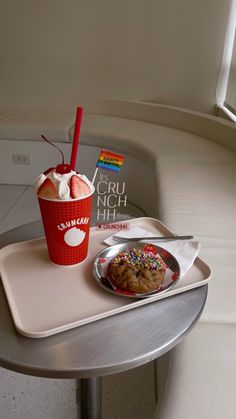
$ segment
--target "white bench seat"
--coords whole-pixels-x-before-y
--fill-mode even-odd
[[[156,409],[155,419],[235,419],[236,415],[235,402],[236,340],[236,324],[199,323],[184,340],[175,348],[170,353],[168,378],[164,389],[162,398]]]
[[[0,140],[19,140],[23,141],[27,140],[32,141],[40,141],[40,135],[43,134],[48,137],[51,141],[64,142],[70,141],[69,130],[74,123],[75,117],[72,112],[52,111],[15,110],[11,109],[0,109]]]
[[[184,234],[192,234],[200,240],[202,248],[200,252],[201,257],[212,267],[213,272],[212,279],[209,284],[209,292],[207,302],[202,315],[202,321],[225,322],[236,322],[236,285],[235,281],[236,263],[236,164],[208,164],[174,163],[168,166],[161,162],[159,169],[160,201],[161,205],[160,212],[162,220],[172,229]]]

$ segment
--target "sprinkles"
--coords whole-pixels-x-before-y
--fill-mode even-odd
[[[144,269],[146,268],[154,270],[166,270],[168,267],[164,262],[158,253],[156,254],[155,254],[151,252],[146,252],[141,249],[136,249],[134,248],[128,251],[124,251],[114,258],[113,262],[115,263],[132,265],[141,268],[139,269]]]

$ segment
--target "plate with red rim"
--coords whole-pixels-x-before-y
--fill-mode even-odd
[[[118,244],[108,247],[97,254],[93,262],[92,272],[97,284],[106,291],[115,295],[132,298],[144,298],[153,297],[154,295],[164,293],[175,285],[179,279],[180,275],[180,267],[178,262],[172,254],[158,245],[147,242],[132,242]],[[157,289],[150,292],[142,293],[137,293],[127,290],[118,289],[107,275],[107,269],[108,263],[122,252],[131,250],[132,249],[139,249],[145,252],[159,255],[167,266],[168,267],[166,271],[164,280],[161,285]]]

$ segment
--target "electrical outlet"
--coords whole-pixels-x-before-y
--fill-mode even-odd
[[[12,160],[14,164],[22,165],[26,165],[31,164],[31,156],[28,154],[23,154],[13,153],[12,156]]]

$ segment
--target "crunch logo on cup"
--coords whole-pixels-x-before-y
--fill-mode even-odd
[[[77,226],[75,225],[80,225],[84,224],[84,225],[89,223],[89,217],[83,217],[79,218],[67,221],[63,223],[61,223],[56,227],[61,231],[62,231],[67,228]]]

